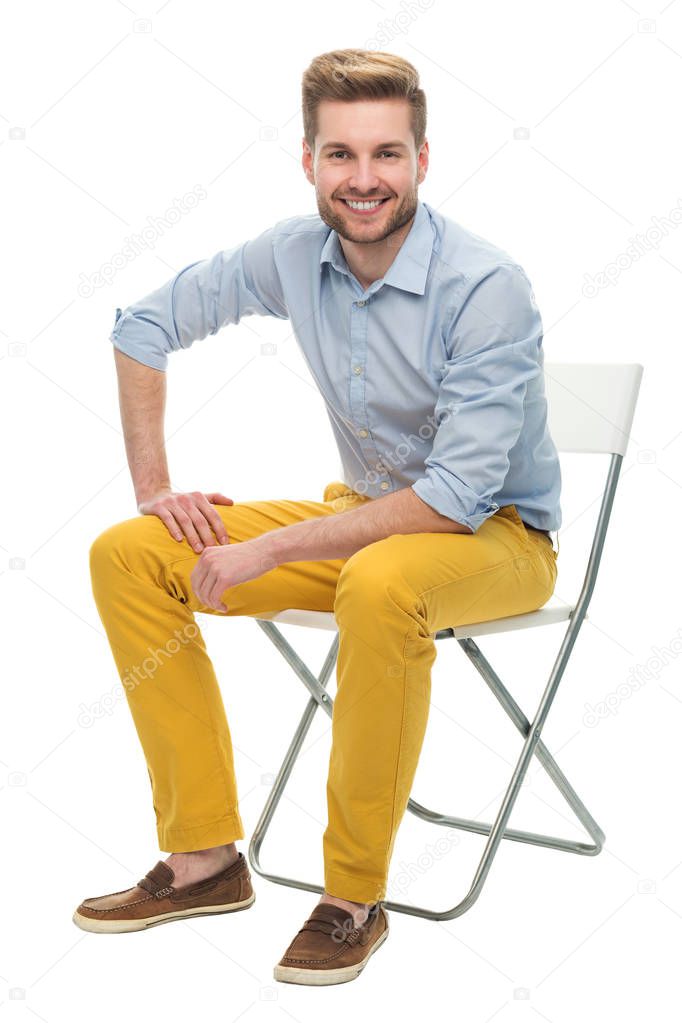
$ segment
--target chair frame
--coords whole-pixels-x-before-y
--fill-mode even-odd
[[[595,857],[602,849],[606,837],[542,741],[541,734],[582,624],[594,589],[627,441],[626,437],[620,444],[621,451],[612,451],[606,481],[583,585],[577,602],[568,615],[569,623],[535,714],[531,720],[526,716],[471,636],[460,636],[467,627],[446,628],[433,633],[435,641],[454,637],[525,740],[494,822],[488,823],[437,813],[410,798],[406,809],[423,820],[451,828],[489,836],[467,895],[451,908],[439,911],[404,903],[382,900],[386,909],[434,920],[450,920],[465,913],[478,899],[502,839]],[[259,875],[277,884],[319,893],[325,891],[323,886],[267,872],[261,865],[260,854],[264,839],[314,716],[319,706],[332,718],[333,700],[325,688],[337,660],[339,636],[336,632],[319,675],[315,676],[299,656],[272,619],[256,618],[257,623],[311,694],[252,836],[248,851],[249,863]],[[589,836],[590,843],[506,827],[534,755],[541,764]],[[623,418],[631,421],[642,367],[634,363],[638,370],[630,411]],[[327,612],[305,612],[307,624],[312,613],[327,618]],[[510,616],[509,622],[525,616]]]

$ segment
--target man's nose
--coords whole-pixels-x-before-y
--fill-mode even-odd
[[[369,161],[358,161],[353,174],[350,178],[348,183],[349,187],[364,195],[379,191],[380,182]]]

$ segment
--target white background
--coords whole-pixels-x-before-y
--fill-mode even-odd
[[[5,663],[0,710],[1,911],[0,1020],[92,1018],[316,1020],[321,1012],[488,1021],[671,1017],[682,930],[682,835],[679,812],[681,727],[678,521],[682,480],[679,404],[682,252],[679,107],[682,73],[682,3],[572,2],[404,3],[350,0],[342,5],[186,2],[72,2],[5,5],[0,33],[0,208],[1,238],[0,376],[4,458],[0,572]],[[189,263],[246,240],[283,217],[316,212],[314,192],[301,171],[301,73],[316,53],[347,46],[392,50],[416,64],[428,97],[431,165],[419,198],[513,254],[532,280],[545,325],[545,362],[642,362],[645,374],[596,590],[543,737],[607,835],[606,847],[596,859],[503,842],[479,901],[463,916],[443,924],[392,912],[390,937],[357,982],[319,991],[273,982],[271,970],[319,897],[254,878],[258,901],[252,911],[115,936],[84,934],[70,920],[81,898],[129,887],[159,860],[145,761],[124,699],[110,700],[110,712],[85,728],[80,712],[121,689],[90,591],[87,548],[104,527],[137,514],[123,449],[110,333],[116,309],[146,294]],[[172,479],[178,489],[222,490],[236,501],[272,497],[321,499],[325,483],[338,478],[338,461],[323,407],[286,321],[252,317],[170,357],[167,431]],[[439,643],[428,730],[412,795],[444,813],[493,819],[521,744],[517,734],[455,643]],[[308,695],[252,620],[198,618],[219,674],[234,740],[246,845]],[[263,851],[265,868],[321,884],[329,719],[319,713]],[[483,848],[482,837],[461,833],[447,855],[433,855],[441,830],[407,815],[398,836],[389,887],[412,876],[398,899],[445,910],[463,898]],[[606,456],[561,456],[564,482],[557,596],[574,601],[580,589],[607,464]],[[532,714],[565,630],[563,625],[480,644],[527,712]],[[512,818],[513,826],[583,838],[536,762]],[[199,184],[207,197],[87,298],[81,287],[137,234]],[[317,671],[330,635],[288,628],[284,632]],[[589,294],[585,281],[621,258],[614,282]],[[635,234],[649,241],[639,259],[625,255]],[[611,707],[595,724],[586,705]]]

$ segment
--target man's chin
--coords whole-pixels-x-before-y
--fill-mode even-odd
[[[340,218],[339,224],[336,228],[337,233],[347,241],[358,242],[372,242],[379,241],[388,236],[393,230],[392,226],[390,222],[378,223],[372,226],[368,225],[362,225],[358,226]]]
[[[383,240],[410,219],[410,215],[399,217],[401,207],[397,207],[395,198],[391,198],[388,202],[384,203],[375,214],[354,214],[342,200],[334,200],[318,206],[318,211],[323,221],[347,241],[369,243]]]

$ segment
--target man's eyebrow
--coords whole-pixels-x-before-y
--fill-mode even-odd
[[[407,149],[408,147],[405,143],[399,140],[378,144],[376,147],[377,150],[391,148],[398,148]],[[351,149],[346,143],[340,142],[329,142],[321,147],[320,151],[324,151],[330,148],[335,149]]]

